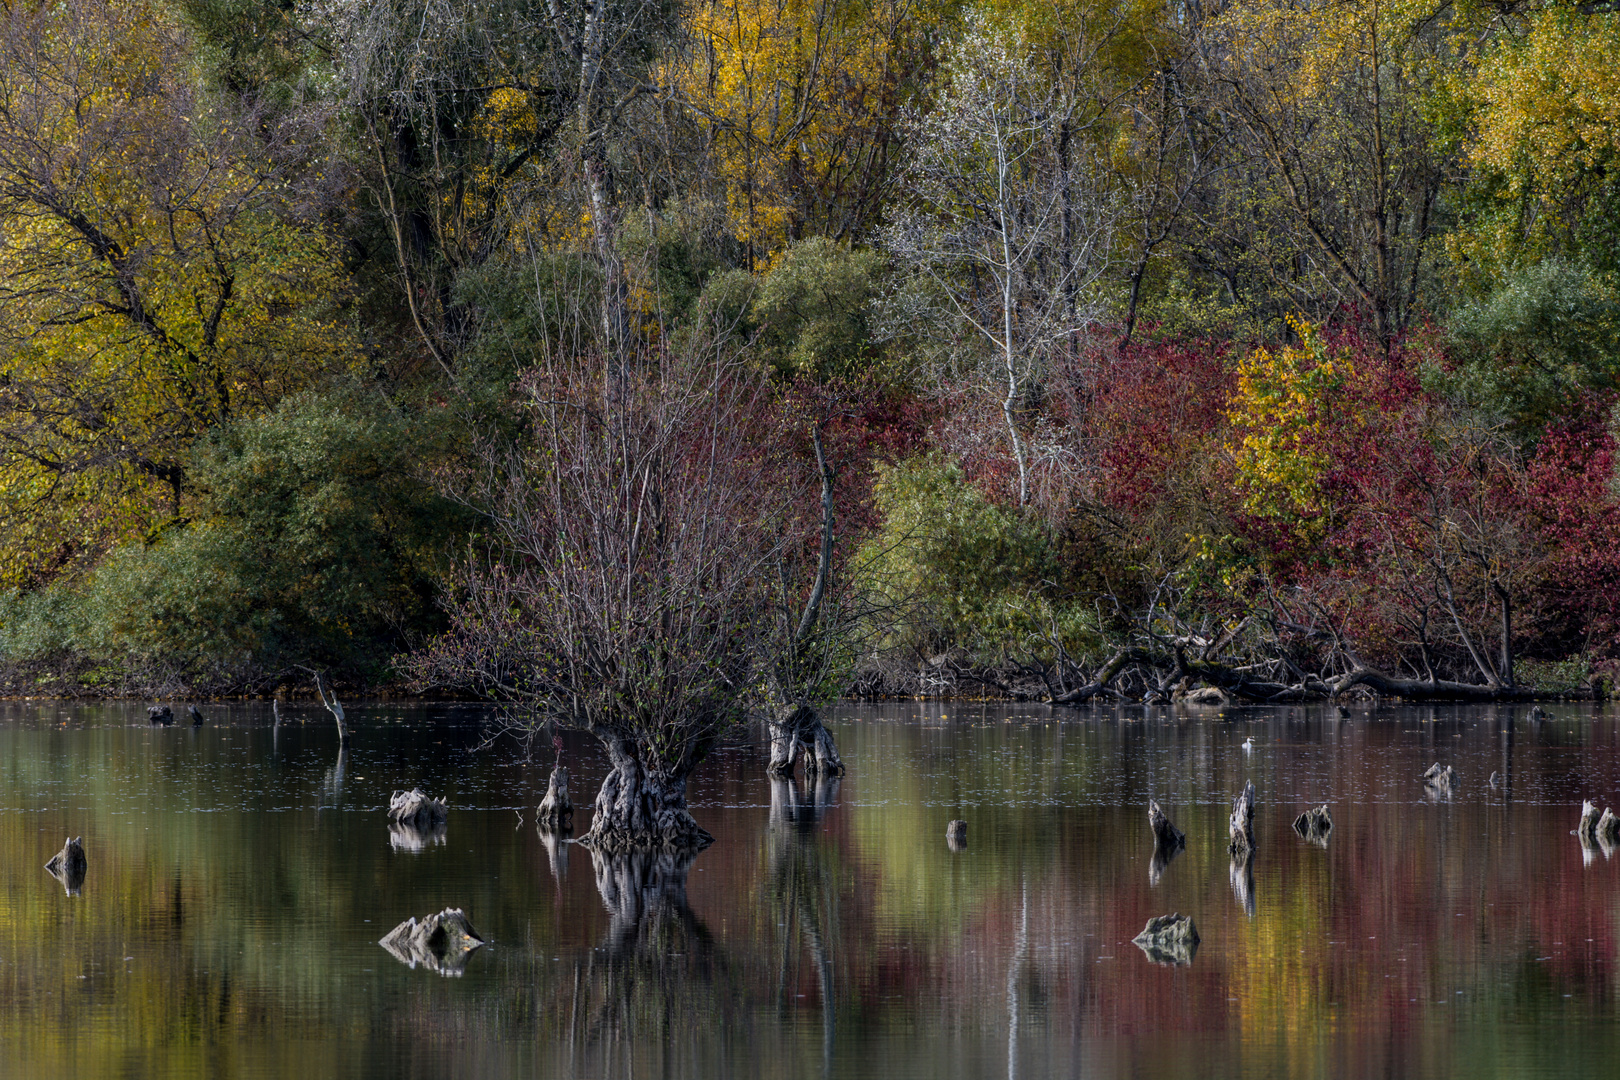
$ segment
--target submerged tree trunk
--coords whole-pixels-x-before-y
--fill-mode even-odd
[[[597,795],[590,829],[578,842],[601,852],[618,852],[642,849],[700,850],[714,841],[712,836],[695,823],[686,806],[686,783],[690,768],[675,772],[648,767],[634,742],[623,739],[603,739],[612,765]]]
[[[818,710],[803,704],[783,707],[772,714],[767,721],[771,743],[771,757],[768,770],[774,776],[791,776],[801,755],[807,776],[840,776],[846,771],[834,741],[822,722]]]

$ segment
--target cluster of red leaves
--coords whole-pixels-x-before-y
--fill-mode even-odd
[[[1438,349],[1424,337],[1386,351],[1349,321],[1324,333],[1327,352],[1350,371],[1311,437],[1330,464],[1320,481],[1325,503],[1312,531],[1244,514],[1234,491],[1229,412],[1240,345],[1192,339],[1145,341],[1093,355],[1051,375],[1026,430],[1045,430],[1080,462],[1060,483],[1034,478],[1035,509],[1062,522],[1081,500],[1104,510],[1099,519],[1135,536],[1115,538],[1115,551],[1156,541],[1172,548],[1194,533],[1221,533],[1264,572],[1256,578],[1273,595],[1309,595],[1372,657],[1393,663],[1407,656],[1426,610],[1434,634],[1440,566],[1483,639],[1490,620],[1492,579],[1511,584],[1519,650],[1555,659],[1588,649],[1602,655],[1620,652],[1620,494],[1615,439],[1606,426],[1614,401],[1588,399],[1526,447],[1426,391],[1419,374]],[[1005,500],[1014,469],[998,410],[982,395],[963,394],[947,402],[929,434],[989,496]]]

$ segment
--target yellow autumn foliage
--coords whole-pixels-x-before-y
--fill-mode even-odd
[[[190,444],[213,426],[254,412],[355,358],[349,334],[334,315],[346,282],[329,240],[318,230],[289,223],[286,178],[265,161],[250,132],[237,132],[202,106],[183,81],[185,40],[153,8],[139,2],[69,4],[45,14],[9,12],[0,66],[0,426],[7,434],[0,448],[0,587],[15,587],[48,578],[78,560],[184,512],[185,471]]]
[[[1239,361],[1237,387],[1226,414],[1234,432],[1227,448],[1235,464],[1236,481],[1243,511],[1254,516],[1292,525],[1301,538],[1311,533],[1326,508],[1321,483],[1331,463],[1323,438],[1332,396],[1353,372],[1346,357],[1329,357],[1318,330],[1300,320],[1289,319],[1299,342],[1276,349],[1258,348]]]

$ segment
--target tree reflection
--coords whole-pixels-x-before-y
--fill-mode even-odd
[[[719,1035],[731,1026],[741,998],[738,978],[707,927],[693,912],[687,898],[687,878],[698,853],[688,850],[634,850],[611,853],[589,849],[597,888],[611,921],[601,945],[575,970],[568,1035],[571,1074],[630,1072],[629,1063],[650,1044],[663,1047],[668,1054],[682,1054],[695,1036]]]
[[[1253,852],[1251,851],[1244,856],[1233,855],[1230,866],[1230,878],[1232,890],[1240,906],[1251,919],[1256,915],[1256,904],[1254,892]]]
[[[831,942],[841,938],[838,878],[833,861],[815,828],[837,801],[840,777],[817,774],[813,784],[803,784],[789,777],[771,777],[771,819],[767,835],[768,853],[765,892],[770,913],[784,933],[776,974],[778,1006],[785,1014],[790,1006],[792,956],[796,937],[814,965],[821,1011],[823,1075],[830,1072],[836,1038],[836,984]]]

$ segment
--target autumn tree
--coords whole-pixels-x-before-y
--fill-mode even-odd
[[[353,363],[355,354],[335,309],[347,286],[326,233],[296,215],[297,196],[275,142],[210,111],[183,79],[187,42],[157,8],[132,3],[8,7],[0,17],[0,512],[8,524],[0,580],[13,586],[41,581],[122,539],[187,515],[187,449],[201,434]]]
[[[825,0],[745,0],[741,3],[711,2],[696,5],[686,20],[684,46],[667,61],[668,78],[707,137],[737,236],[747,245],[751,261],[766,261],[790,241],[813,236],[858,240],[878,215],[897,141],[895,126],[904,100],[919,85],[929,25],[949,22],[944,6],[882,0],[836,3]]]
[[[1428,105],[1449,69],[1452,45],[1443,14],[1431,6],[1384,2],[1303,5],[1246,0],[1229,6],[1205,28],[1200,49],[1210,122],[1220,126],[1228,167],[1211,206],[1201,209],[1201,227],[1213,235],[1200,246],[1214,263],[1227,263],[1225,275],[1267,302],[1274,314],[1292,308],[1323,315],[1346,304],[1363,311],[1377,339],[1387,346],[1420,316],[1442,222],[1438,204],[1451,168]],[[1230,234],[1226,253],[1214,242]]]
[[[1110,245],[1120,212],[1093,159],[1058,145],[1057,136],[1078,126],[1080,102],[1038,76],[1024,39],[982,20],[955,46],[946,84],[932,110],[911,120],[909,160],[899,179],[904,196],[882,238],[889,252],[915,275],[916,285],[902,306],[913,330],[926,337],[962,326],[992,358],[1005,433],[1017,471],[1017,500],[1022,505],[1029,499],[1031,469],[1021,415],[1025,391],[1052,353],[1069,346],[1107,310],[1098,288],[1109,265]]]
[[[489,444],[481,473],[464,481],[486,509],[496,547],[469,568],[450,607],[451,629],[410,663],[417,683],[470,686],[502,698],[535,720],[586,730],[600,741],[611,763],[586,842],[610,851],[628,847],[699,848],[711,839],[686,810],[686,781],[724,735],[757,705],[777,557],[783,548],[786,504],[761,458],[766,444],[749,422],[762,416],[763,386],[723,347],[678,357],[642,354],[609,379],[602,370],[621,361],[553,355],[529,376],[522,408],[529,414],[528,436],[512,448]]]
[[[1620,196],[1615,167],[1620,150],[1620,80],[1613,59],[1620,47],[1620,13],[1611,5],[1550,0],[1503,9],[1474,61],[1458,81],[1458,92],[1450,102],[1471,174],[1468,191],[1469,216],[1447,241],[1463,281],[1479,290],[1501,282],[1541,259],[1555,255],[1611,275],[1620,270],[1620,242],[1615,225]]]

